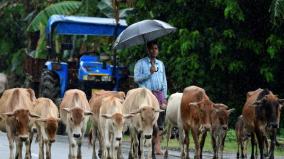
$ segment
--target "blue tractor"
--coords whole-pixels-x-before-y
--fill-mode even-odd
[[[98,89],[113,90],[126,90],[122,88],[123,82],[127,81],[128,75],[128,69],[117,64],[116,54],[114,51],[112,57],[107,55],[106,53],[99,53],[93,54],[89,53],[77,54],[75,60],[62,60],[62,54],[68,50],[75,50],[74,47],[75,42],[73,37],[81,36],[85,37],[87,36],[110,37],[114,38],[126,28],[127,24],[125,20],[119,20],[118,25],[115,20],[116,19],[106,18],[74,16],[53,15],[49,19],[46,29],[48,44],[49,60],[45,62],[45,67],[41,74],[39,85],[39,96],[46,97],[55,100],[58,98],[62,98],[66,90],[72,88],[79,88],[86,92],[87,96],[90,97],[92,92]],[[61,52],[56,52],[56,46],[55,37],[62,36],[69,37],[70,41],[66,43],[61,42]]]

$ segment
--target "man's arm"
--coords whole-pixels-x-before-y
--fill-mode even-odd
[[[135,65],[134,70],[134,81],[137,83],[139,83],[150,78],[151,74],[149,69],[149,72],[143,73],[143,65],[142,61],[139,60]]]

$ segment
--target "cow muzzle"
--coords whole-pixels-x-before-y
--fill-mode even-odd
[[[20,140],[23,142],[27,140],[28,138],[28,136],[26,135],[22,136],[19,136]]]
[[[121,141],[121,137],[116,137],[116,141]]]
[[[152,135],[145,135],[145,137],[144,135],[145,139],[151,139],[152,137]]]
[[[79,138],[81,137],[81,134],[73,134],[73,137],[78,139]]]

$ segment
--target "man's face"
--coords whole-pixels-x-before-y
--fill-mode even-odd
[[[151,58],[156,58],[157,57],[159,52],[158,47],[158,45],[156,44],[151,45],[148,49],[149,55]]]

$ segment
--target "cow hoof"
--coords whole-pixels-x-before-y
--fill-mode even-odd
[[[168,157],[168,150],[166,150],[164,155],[164,159],[167,159]]]
[[[102,158],[102,150],[98,150],[98,154],[99,158]]]

